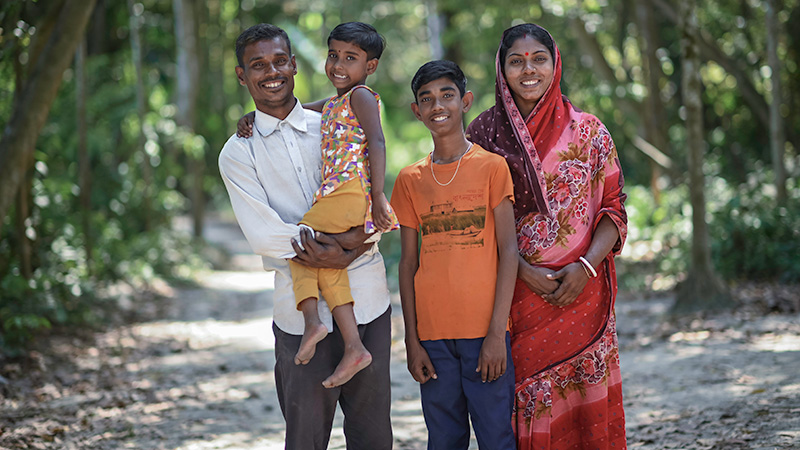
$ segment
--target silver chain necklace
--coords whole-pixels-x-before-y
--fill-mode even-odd
[[[473,143],[471,143],[458,159],[457,167],[453,175],[450,180],[446,183],[441,183],[436,177],[433,169],[434,163],[432,155],[433,153],[432,151],[430,155],[431,163],[431,173],[434,180],[438,185],[443,186],[447,186],[452,183],[456,176],[460,167],[461,161],[466,154],[472,147]]]

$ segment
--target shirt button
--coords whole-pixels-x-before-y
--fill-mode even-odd
[[[302,172],[302,167],[297,167],[298,172]]]

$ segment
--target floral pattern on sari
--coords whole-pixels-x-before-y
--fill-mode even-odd
[[[616,156],[616,149],[608,131],[594,116],[588,115],[582,119],[571,123],[570,128],[576,131],[574,135],[575,141],[567,143],[567,149],[551,153],[543,161],[543,170],[546,187],[546,197],[550,210],[555,217],[540,213],[531,213],[517,221],[518,244],[520,252],[530,264],[542,262],[542,252],[557,244],[563,248],[569,248],[569,237],[579,230],[590,226],[590,205],[599,203],[596,197],[603,195],[602,189],[607,171],[615,169],[612,163]]]
[[[601,338],[594,343],[586,350],[573,359],[541,372],[518,383],[515,406],[515,413],[520,412],[527,421],[540,418],[544,414],[549,414],[555,395],[565,400],[573,391],[585,399],[587,385],[595,385],[606,382],[611,364],[619,365],[619,359],[615,320],[615,316],[611,315],[606,329]]]

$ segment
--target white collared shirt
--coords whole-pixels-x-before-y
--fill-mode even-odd
[[[230,198],[236,218],[254,253],[262,256],[264,270],[275,270],[275,283],[273,319],[278,327],[286,333],[300,335],[304,328],[303,316],[296,308],[289,267],[286,259],[295,256],[290,240],[299,236],[298,223],[313,203],[315,194],[321,183],[320,114],[303,108],[298,100],[287,118],[282,120],[256,110],[253,137],[241,139],[234,134],[226,143],[219,156],[219,168]],[[382,256],[374,246],[355,260],[348,268],[348,272],[356,320],[360,324],[369,323],[386,311],[389,305],[389,295]],[[332,318],[326,302],[318,301],[319,316],[328,329],[332,331]]]

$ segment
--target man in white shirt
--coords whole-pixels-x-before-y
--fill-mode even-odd
[[[337,401],[345,416],[344,430],[348,449],[378,450],[391,448],[389,360],[390,356],[390,309],[383,260],[375,244],[364,244],[363,227],[335,236],[318,233],[316,240],[296,225],[313,203],[314,195],[321,183],[320,114],[303,108],[293,94],[296,65],[287,33],[273,25],[259,24],[243,32],[236,41],[238,64],[236,71],[240,84],[246,85],[256,105],[253,137],[247,138],[231,137],[220,152],[219,165],[238,223],[255,253],[262,255],[265,270],[275,270],[273,329],[276,355],[275,376],[280,405],[286,422],[286,449],[306,450],[327,448]],[[373,356],[372,363],[342,386],[330,389],[322,387],[322,381],[333,372],[343,353],[342,338],[324,301],[318,302],[320,316],[331,333],[317,345],[315,355],[307,365],[295,365],[294,360],[304,329],[303,315],[296,308],[287,257],[314,267],[347,268],[354,302],[354,311],[362,341]]]

